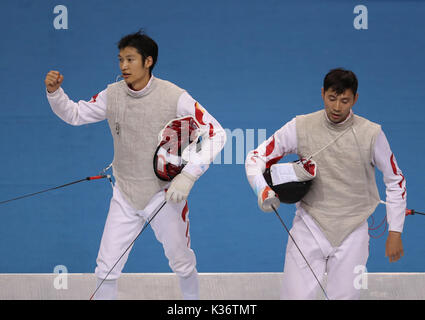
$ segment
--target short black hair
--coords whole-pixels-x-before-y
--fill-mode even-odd
[[[329,71],[325,77],[323,82],[323,86],[325,93],[329,89],[331,89],[337,93],[338,95],[343,93],[346,89],[351,89],[354,95],[356,95],[358,87],[358,81],[356,75],[352,71],[341,68],[336,68]]]
[[[121,38],[118,44],[118,49],[121,50],[127,47],[132,47],[136,48],[138,52],[142,57],[142,62],[144,63],[147,57],[151,56],[153,61],[152,65],[149,70],[151,74],[156,63],[158,55],[158,46],[156,42],[146,34],[143,30],[139,30],[139,31],[125,36]]]

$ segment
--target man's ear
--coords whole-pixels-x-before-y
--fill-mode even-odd
[[[321,95],[323,100],[324,100],[325,94],[324,88],[322,86],[321,91]]]
[[[146,57],[144,63],[144,67],[148,69],[149,68],[153,65],[153,58],[151,56],[147,56],[149,57]]]
[[[353,107],[354,105],[357,101],[359,96],[357,92],[354,98],[354,100]]]

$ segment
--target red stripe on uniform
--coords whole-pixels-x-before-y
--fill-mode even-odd
[[[399,175],[403,178],[402,179],[399,183],[400,188],[402,188],[402,184],[405,179],[403,175],[401,174]]]
[[[266,168],[270,168],[273,164],[275,164],[282,159],[283,156],[279,156],[279,157],[274,158],[270,160],[266,163]]]
[[[397,175],[397,169],[396,165],[394,161],[394,154],[392,154],[390,158],[390,160],[393,171],[394,174]]]
[[[188,209],[188,204],[186,200],[186,203],[182,211],[182,218],[185,223],[186,221],[186,220]]]
[[[96,100],[99,94],[97,94],[93,96],[91,101],[89,102],[92,103],[96,102]]]
[[[196,119],[201,125],[205,125],[205,123],[203,121],[203,117],[204,113],[201,109],[198,103],[199,102],[195,102],[195,115]]]
[[[272,141],[267,145],[265,154],[263,156],[267,157],[268,156],[274,151],[275,145],[275,138],[273,135]]]
[[[399,182],[398,184],[401,189],[403,184],[403,183],[405,179],[403,175],[401,173],[397,173],[397,167],[394,160],[394,154],[391,154],[390,161],[392,168],[394,174],[397,175],[401,176],[402,178]],[[402,197],[404,200],[406,192],[406,188],[404,188],[404,190],[402,194]]]
[[[210,126],[209,132],[209,136],[210,138],[214,136],[215,134],[213,125],[210,123],[209,124],[209,128]]]
[[[187,223],[186,236],[188,240],[187,241],[187,245],[189,248],[190,244],[190,240],[189,229],[190,224],[188,219]]]

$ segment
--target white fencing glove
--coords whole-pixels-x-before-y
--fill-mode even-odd
[[[181,172],[181,173],[174,177],[171,183],[169,188],[166,193],[165,197],[166,201],[180,202],[186,200],[193,185],[197,178],[184,171]]]
[[[280,201],[275,192],[268,186],[266,186],[258,195],[258,204],[260,209],[265,212],[271,212],[273,211],[272,206],[272,204],[276,210],[280,205]]]

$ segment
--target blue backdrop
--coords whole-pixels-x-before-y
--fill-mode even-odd
[[[62,1],[2,0],[0,6],[1,59],[0,112],[0,201],[96,174],[113,160],[112,139],[106,122],[76,127],[68,126],[52,113],[45,96],[44,77],[50,69],[60,70],[65,76],[63,87],[72,100],[88,99],[114,81],[119,73],[116,44],[123,35],[144,28],[159,44],[159,60],[154,72],[156,76],[173,82],[186,89],[228,129],[267,129],[267,137],[297,114],[312,112],[322,107],[320,92],[323,77],[329,69],[340,66],[354,70],[359,78],[359,100],[355,107],[356,113],[381,124],[406,178],[409,208],[425,210],[423,179],[425,100],[425,65],[423,55],[425,48],[425,3],[421,1],[345,1],[219,0],[215,1],[183,0]],[[111,187],[106,180],[83,183],[0,206],[0,273],[51,273],[56,265],[65,265],[71,273],[92,273],[111,195]],[[275,216],[261,212],[246,179],[243,164],[237,164],[234,154],[233,163],[213,165],[197,183],[189,198],[192,246],[196,253],[199,272],[282,272],[287,235]],[[386,235],[370,242],[370,257],[367,267],[370,272],[423,272],[425,268],[425,216],[407,216],[403,236],[405,255],[399,262],[390,264],[384,255]],[[146,230],[133,249],[124,272],[170,272],[168,264],[150,228]],[[367,6],[368,29],[357,30],[352,23],[357,15],[353,9],[360,4]],[[60,14],[53,11],[58,4],[67,7],[67,29],[55,29],[54,21]],[[294,205],[279,209],[289,226],[294,216]],[[375,213],[375,221],[380,222],[386,213],[381,205]],[[377,173],[381,197],[386,198],[381,176]]]

